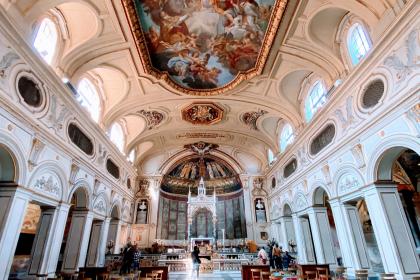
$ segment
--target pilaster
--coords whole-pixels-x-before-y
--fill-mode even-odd
[[[0,261],[0,279],[8,279],[9,274],[14,255],[19,237],[23,221],[26,213],[26,209],[30,200],[30,194],[24,189],[13,183],[0,183]]]

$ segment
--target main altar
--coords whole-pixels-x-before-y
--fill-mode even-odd
[[[189,190],[188,197],[187,207],[188,223],[188,239],[192,250],[193,246],[200,244],[199,241],[203,244],[210,245],[212,248],[215,244],[216,232],[217,225],[216,202],[217,200],[216,195],[216,191],[214,191],[212,196],[208,196],[206,193],[206,189],[203,177],[201,177],[198,187],[198,192],[197,196],[191,196],[191,190]],[[192,235],[191,229],[194,217],[202,210],[210,212],[212,217],[213,228],[212,237],[208,236],[193,236]],[[198,230],[196,234],[198,235]]]

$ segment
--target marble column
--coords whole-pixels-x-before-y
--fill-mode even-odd
[[[86,261],[86,266],[89,267],[94,267],[97,265],[99,254],[99,250],[100,238],[102,230],[104,225],[104,221],[100,220],[94,220],[92,224],[92,226],[89,243]]]
[[[253,208],[252,197],[250,192],[252,188],[252,180],[250,177],[246,176],[240,176],[241,180],[243,184],[244,195],[243,200],[244,200],[245,218],[246,224],[247,238],[253,240],[257,240],[257,238],[256,234],[254,230],[254,219],[252,214],[253,212]]]
[[[66,247],[64,253],[63,261],[62,270],[66,272],[70,272],[77,271],[79,267],[84,267],[85,265],[86,255],[88,248],[90,234],[92,227],[93,217],[93,213],[89,211],[85,210],[75,210],[72,214],[71,226],[68,234]]]
[[[337,235],[342,253],[343,260],[343,264],[347,269],[347,273],[350,275],[354,275],[355,270],[364,269],[369,269],[370,266],[366,249],[366,242],[363,234],[363,230],[358,211],[356,207],[352,205],[343,203],[337,200],[330,200],[331,209],[333,213],[334,219],[336,225]]]
[[[409,279],[420,274],[420,262],[412,234],[400,199],[396,184],[391,182],[378,182],[366,188],[364,192],[367,206],[383,262],[385,271],[388,272],[396,273],[400,279]]]
[[[110,240],[114,242],[114,247],[112,251],[115,254],[119,254],[120,252],[119,240],[119,236],[121,229],[122,222],[119,220],[111,220],[109,226],[108,234],[107,239],[107,244]]]
[[[291,240],[296,243],[296,237],[294,229],[293,221],[292,217],[286,216],[284,216],[279,219],[280,223],[280,229],[279,229],[283,238],[283,242],[282,243],[284,250],[286,250],[290,251],[289,245],[289,241]]]
[[[330,225],[328,220],[327,207],[310,207],[307,212],[309,217],[312,236],[313,243],[315,248],[316,255],[316,259],[318,264],[336,264],[336,258],[334,250],[334,246],[332,238],[331,233]]]
[[[98,256],[96,264],[97,267],[103,267],[105,264],[105,256],[107,248],[106,249],[107,243],[107,239],[109,230],[110,222],[111,218],[106,218],[104,222],[103,223],[102,231],[101,232],[98,250]]]
[[[23,188],[14,183],[0,183],[0,261],[0,279],[8,279],[9,273],[20,234],[22,224],[26,213],[26,209],[30,200],[30,194]]]
[[[295,229],[297,242],[297,249],[298,253],[299,263],[304,264],[315,264],[316,262],[315,254],[312,239],[311,231],[308,217],[303,217],[296,215],[298,214],[293,214],[293,221]]]
[[[157,236],[157,226],[156,224],[158,220],[159,198],[159,194],[160,186],[162,179],[162,177],[156,177],[152,179],[154,180],[149,180],[151,188],[150,189],[150,193],[151,193],[149,202],[150,204],[148,207],[149,215],[148,220],[149,224],[148,245],[149,246],[151,246],[154,241],[156,240]]]
[[[56,207],[42,208],[41,216],[39,222],[37,231],[32,248],[31,261],[29,269],[29,275],[46,275],[53,277],[56,271],[61,244],[64,233],[65,227],[70,205],[63,203]]]

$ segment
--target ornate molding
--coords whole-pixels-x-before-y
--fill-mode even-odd
[[[222,86],[216,84],[216,87],[212,86],[190,87],[184,86],[180,81],[176,81],[172,73],[160,66],[158,70],[152,62],[152,56],[155,55],[154,42],[160,44],[159,37],[156,31],[144,30],[141,24],[140,19],[137,13],[137,0],[122,0],[123,7],[136,45],[137,51],[141,59],[145,71],[159,80],[163,80],[174,89],[187,94],[198,96],[211,96],[218,95],[234,88],[242,82],[250,79],[262,73],[264,67],[268,57],[287,4],[289,0],[278,0],[273,2],[270,12],[271,16],[266,29],[259,32],[265,32],[263,37],[256,50],[256,61],[242,70],[241,68],[231,80]],[[184,29],[189,30],[185,23],[189,18],[184,16],[176,21],[181,21],[178,25],[174,25],[171,21],[176,19],[176,17],[172,17],[162,10],[163,15],[160,19],[162,23],[161,29],[166,28],[168,35],[173,28]],[[185,36],[189,41],[186,47],[178,52],[184,51],[179,56],[184,55],[190,57],[189,50],[197,49],[195,41],[192,34],[184,35],[181,30],[177,32]],[[229,56],[223,43],[228,45],[229,41],[220,41],[221,46],[213,45],[214,52],[221,52],[221,55]],[[248,40],[253,42],[256,40],[250,38]],[[212,67],[217,70],[221,71],[218,67]],[[236,24],[236,28],[243,28],[240,26]],[[169,44],[169,39],[163,42]],[[231,48],[235,48],[232,42]],[[156,37],[158,41],[152,39]],[[156,10],[160,11],[159,6]],[[184,75],[179,73],[177,75]]]
[[[353,98],[354,97],[350,96],[346,98],[346,105],[345,110],[343,109],[339,109],[335,110],[335,114],[340,121],[341,123],[342,128],[345,134],[348,131],[346,130],[355,124],[356,124],[356,121],[353,110]]]
[[[241,121],[250,128],[254,130],[258,130],[257,124],[257,120],[262,116],[268,113],[269,112],[264,110],[261,110],[257,111],[252,111],[243,113],[241,117]]]
[[[55,178],[51,175],[46,180],[44,176],[40,177],[42,178],[37,179],[34,185],[34,188],[48,193],[58,198],[59,198],[60,194],[60,189],[59,184]]]
[[[215,124],[219,122],[223,119],[224,111],[221,107],[214,103],[210,102],[203,103],[195,103],[191,104],[186,107],[181,111],[182,119],[195,125],[211,125]]]
[[[6,76],[6,72],[8,68],[12,65],[14,61],[20,59],[20,58],[15,52],[11,51],[10,51],[5,54],[2,57],[0,61],[0,78],[4,79]]]
[[[32,145],[31,150],[29,156],[28,163],[29,171],[32,171],[35,166],[37,166],[39,156],[45,147],[45,143],[44,143],[39,139],[35,137],[34,137],[32,141]]]
[[[139,114],[145,118],[147,123],[147,127],[149,130],[154,128],[161,124],[164,119],[164,115],[161,113],[155,110],[149,111],[143,110],[138,111],[138,115]]]
[[[415,29],[410,32],[405,42],[405,46],[397,49],[393,51],[391,55],[385,58],[383,63],[394,71],[397,83],[397,84],[403,81],[414,72],[416,68],[420,67],[420,57],[418,54],[419,45],[418,42],[418,29]],[[401,54],[402,50],[406,50],[406,54]]]
[[[106,213],[106,209],[105,204],[103,200],[98,200],[100,201],[96,203],[94,207],[94,210],[96,210],[100,213]]]
[[[343,194],[348,192],[354,189],[357,189],[361,184],[360,180],[355,176],[353,174],[347,173],[343,175],[342,175],[338,181],[338,194]]]
[[[189,149],[198,155],[202,156],[206,154],[209,154],[210,152],[211,151],[218,148],[219,147],[217,144],[213,144],[201,141],[191,144],[186,145],[183,147]]]

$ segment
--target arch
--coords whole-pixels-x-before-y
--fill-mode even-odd
[[[56,163],[51,161],[47,161],[39,165],[34,171],[34,172],[28,181],[28,186],[36,191],[40,192],[45,195],[50,196],[57,200],[63,200],[66,196],[66,177],[65,173]]]
[[[0,182],[16,182],[17,172],[17,166],[15,163],[14,157],[13,155],[8,148],[0,144]]]
[[[75,195],[76,201],[75,208],[80,208],[91,209],[91,193],[89,185],[85,180],[78,180],[74,185],[69,194],[67,201],[69,203],[71,203],[73,196],[74,195]]]
[[[312,205],[324,205],[324,194],[326,194],[329,199],[330,197],[327,191],[324,187],[320,186],[319,186],[315,188],[312,194]]]
[[[170,158],[165,161],[159,169],[159,173],[163,175],[168,173],[171,168],[179,161],[188,156],[193,155],[192,151],[187,150],[183,150],[175,154]],[[237,174],[241,174],[245,171],[244,170],[240,164],[239,162],[229,155],[223,152],[218,150],[214,150],[213,152],[212,150],[212,155],[214,155],[219,158],[223,160],[232,167],[232,168]]]
[[[288,217],[290,217],[291,216],[293,212],[291,206],[290,207],[290,202],[285,202],[283,206],[283,210],[282,215]]]
[[[13,181],[21,185],[26,185],[26,177],[27,171],[25,167],[26,165],[26,160],[23,151],[18,147],[24,147],[24,145],[10,133],[5,132],[0,128],[0,146],[7,150],[12,158],[14,165],[14,177]]]
[[[121,215],[121,207],[118,202],[115,202],[110,209],[109,216],[112,218],[110,219],[121,220],[122,216]]]
[[[420,155],[420,144],[417,138],[413,136],[409,135],[399,135],[395,136],[392,136],[378,143],[374,149],[367,166],[367,183],[374,182],[379,180],[383,180],[388,181],[392,180],[392,165],[395,160],[400,154],[404,149],[410,149],[414,151]]]

